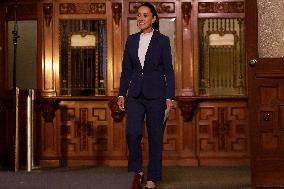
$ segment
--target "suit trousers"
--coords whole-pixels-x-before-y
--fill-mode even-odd
[[[137,98],[129,97],[127,105],[127,122],[126,127],[127,131],[127,141],[129,152],[128,167],[128,171],[133,171],[137,173],[142,171],[143,162],[142,157],[142,153],[141,142],[143,135],[144,125],[144,121],[146,117],[146,125],[148,137],[149,151],[149,158],[147,174],[147,180],[156,181],[161,180],[162,158],[163,141],[164,129],[165,126],[163,122],[166,106],[166,99],[146,99],[141,93]]]

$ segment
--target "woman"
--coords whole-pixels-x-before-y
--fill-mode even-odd
[[[125,110],[125,96],[128,95],[127,110],[127,140],[129,151],[128,170],[136,173],[132,185],[132,189],[142,189],[143,178],[141,142],[143,133],[144,120],[146,116],[149,147],[149,160],[146,188],[155,188],[156,182],[161,180],[162,155],[165,109],[170,109],[173,105],[173,101],[175,97],[175,84],[174,73],[172,63],[171,50],[169,38],[159,32],[159,19],[155,7],[149,3],[144,3],[138,8],[137,21],[137,25],[141,31],[128,37],[125,47],[122,66],[118,103],[119,108],[123,111]]]

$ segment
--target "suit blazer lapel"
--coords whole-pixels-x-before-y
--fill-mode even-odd
[[[140,67],[142,70],[142,68],[138,55],[139,44],[140,36],[141,32],[140,32],[136,33],[136,34],[134,38],[134,45],[133,49],[134,49],[136,61],[134,62],[137,63],[138,67]]]
[[[158,43],[159,32],[158,31],[154,31],[153,34],[153,35],[150,41],[145,57],[145,61],[144,64],[145,66],[148,62],[149,63],[150,58],[154,52],[156,50],[154,49],[155,47]]]

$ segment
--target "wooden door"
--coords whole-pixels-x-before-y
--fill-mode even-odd
[[[271,19],[272,13],[269,17],[264,17],[265,14],[270,14],[269,12],[271,7],[277,8],[277,2],[275,0],[276,5],[269,4],[265,5],[266,2],[261,0],[246,0],[246,43],[248,70],[248,95],[251,141],[251,162],[252,184],[252,188],[265,187],[284,187],[284,62],[283,55],[281,59],[281,52],[276,53],[270,52],[271,47],[269,45],[275,36],[273,34],[270,36],[266,34],[264,28],[270,28],[273,32],[273,25],[270,25],[271,21],[263,20],[261,19]],[[263,41],[269,44],[263,47]],[[278,3],[283,5],[280,0]],[[279,43],[283,43],[283,41],[278,41]],[[279,30],[275,32],[279,34]],[[258,37],[262,35],[262,39]],[[264,47],[264,51],[260,49]],[[262,11],[269,11],[267,12],[260,12]]]

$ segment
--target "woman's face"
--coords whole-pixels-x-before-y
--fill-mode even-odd
[[[142,6],[138,9],[137,20],[137,26],[138,26],[140,30],[142,30],[143,33],[147,33],[152,31],[152,23],[154,23],[156,19],[155,15],[154,17],[153,15],[148,7],[144,6]]]

